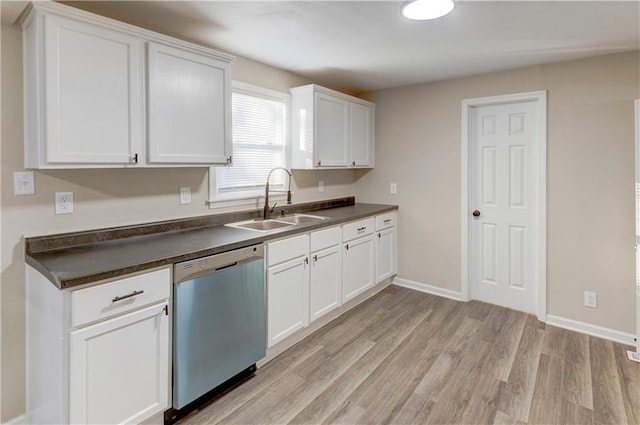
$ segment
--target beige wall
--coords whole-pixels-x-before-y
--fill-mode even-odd
[[[383,91],[373,94],[372,98],[376,103],[376,169],[358,178],[355,197],[360,201],[395,203],[399,205],[398,265],[399,277],[456,291],[461,291],[460,240],[461,236],[461,103],[464,99],[539,90],[548,90],[548,217],[547,313],[635,334],[634,269],[634,133],[633,100],[640,97],[639,54],[634,52],[495,73]],[[583,293],[586,289],[598,292],[598,309],[583,307]],[[389,194],[389,182],[398,183],[398,195]]]
[[[622,54],[524,69],[379,92],[372,96],[378,105],[376,116],[376,169],[358,173],[356,182],[351,171],[294,172],[294,201],[299,202],[356,194],[359,201],[399,204],[399,274],[404,278],[460,291],[460,103],[461,99],[543,89],[548,89],[548,222],[548,313],[633,333],[634,236],[633,207],[633,99],[640,98],[638,54]],[[19,28],[2,26],[1,213],[1,285],[0,298],[1,342],[1,422],[24,413],[25,370],[24,299],[24,254],[23,237],[210,214],[205,202],[209,188],[206,169],[36,171],[36,196],[13,196],[12,172],[22,170],[22,125],[21,34]],[[234,67],[234,79],[282,91],[308,82],[298,76],[239,57]],[[74,191],[75,214],[62,216],[53,215],[53,195],[57,191]],[[591,311],[582,307],[582,290],[597,290],[600,308]],[[192,204],[178,205],[178,187],[192,187]],[[398,182],[398,195],[387,194],[390,181]],[[319,196],[316,181],[325,180],[325,192]]]
[[[2,25],[2,116],[1,173],[2,177],[1,220],[1,327],[2,333],[1,366],[2,386],[1,391],[2,409],[0,421],[4,422],[25,413],[25,352],[24,251],[23,236],[32,236],[211,214],[205,202],[208,197],[208,170],[203,168],[127,170],[67,170],[35,172],[36,196],[13,196],[13,171],[23,171],[22,84],[21,32],[19,27]],[[296,171],[293,180],[294,203],[354,195],[352,171],[333,172],[329,171],[312,172]],[[287,92],[289,87],[309,83],[299,76],[239,57],[233,68],[233,79]],[[70,215],[54,215],[53,198],[56,191],[74,191],[75,213]],[[184,185],[192,188],[192,204],[179,206],[178,189]],[[317,180],[325,180],[325,191],[321,195],[317,191]]]

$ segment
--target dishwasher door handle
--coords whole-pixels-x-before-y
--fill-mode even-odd
[[[236,266],[239,263],[237,262],[233,262],[233,263],[226,265],[215,268],[215,272],[229,268]]]

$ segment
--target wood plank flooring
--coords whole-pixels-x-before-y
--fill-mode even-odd
[[[547,424],[640,424],[640,364],[628,360],[626,354],[628,347],[605,340],[545,325],[530,315],[474,301],[463,303],[393,286],[383,291],[329,324],[259,369],[256,376],[212,403],[184,419],[183,424]]]

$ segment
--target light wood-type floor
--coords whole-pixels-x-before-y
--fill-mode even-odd
[[[640,424],[640,364],[627,359],[626,346],[543,324],[530,315],[478,302],[462,303],[402,288],[391,286],[326,326],[259,369],[256,376],[201,410],[186,418],[182,423],[263,424],[474,424]]]

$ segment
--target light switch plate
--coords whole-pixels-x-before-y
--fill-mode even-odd
[[[25,171],[23,172],[14,172],[14,195],[20,196],[21,195],[30,195],[35,194],[34,173],[33,171]]]
[[[181,187],[180,190],[180,204],[190,204],[191,202],[191,188],[189,187]]]
[[[55,192],[55,214],[70,214],[74,212],[73,196],[73,192]]]

